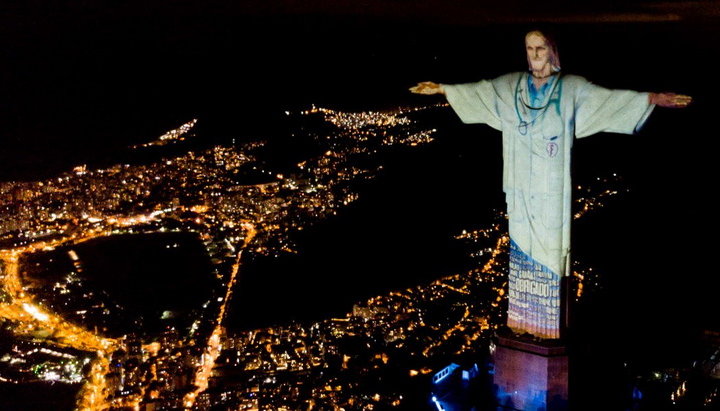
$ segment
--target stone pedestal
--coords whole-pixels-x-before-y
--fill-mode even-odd
[[[492,355],[494,367],[493,386],[499,410],[550,411],[568,411],[568,358],[565,347],[557,340],[541,341],[535,341],[512,336],[499,336]]]

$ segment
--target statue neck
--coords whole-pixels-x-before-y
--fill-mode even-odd
[[[534,69],[531,73],[533,82],[537,90],[544,85],[554,73],[552,69],[548,66],[546,66],[541,70],[535,71]]]

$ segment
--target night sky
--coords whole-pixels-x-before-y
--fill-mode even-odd
[[[257,1],[238,2],[132,1],[110,5],[87,1],[8,1],[0,5],[0,134],[12,157],[26,156],[29,142],[52,146],[54,152],[62,147],[85,146],[125,145],[128,139],[154,136],[189,116],[204,112],[218,113],[229,105],[262,113],[280,103],[337,102],[339,98],[325,91],[343,89],[347,101],[362,101],[361,110],[378,94],[395,93],[389,98],[377,99],[391,104],[405,97],[399,81],[410,83],[447,70],[452,64],[459,71],[472,60],[456,53],[461,47],[477,47],[482,60],[507,61],[504,69],[487,70],[482,76],[518,69],[517,49],[509,49],[521,39],[524,28],[548,24],[569,35],[580,27],[577,47],[584,59],[590,58],[593,48],[602,47],[603,27],[625,26],[627,47],[638,44],[638,62],[654,56],[643,56],[643,33],[659,26],[676,24],[711,25],[720,18],[718,2],[591,1],[587,2],[514,0],[498,2],[464,0],[449,2],[436,0],[414,1]],[[564,61],[571,62],[577,50],[562,49]],[[679,64],[662,56],[663,65]]]

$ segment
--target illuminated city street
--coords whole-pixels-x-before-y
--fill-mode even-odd
[[[192,408],[201,394],[207,390],[216,361],[223,351],[223,322],[241,264],[243,250],[266,254],[290,251],[287,233],[324,216],[335,214],[338,207],[349,204],[356,197],[348,183],[354,179],[371,178],[374,170],[361,169],[350,164],[351,157],[373,153],[377,145],[405,144],[411,146],[432,141],[432,131],[412,130],[412,123],[401,110],[394,113],[342,113],[313,108],[302,116],[320,115],[339,130],[326,137],[332,147],[321,157],[303,161],[297,168],[303,172],[287,177],[263,169],[251,152],[263,146],[262,142],[248,144],[240,149],[215,147],[199,155],[192,153],[146,166],[119,165],[100,170],[88,170],[86,166],[79,166],[56,179],[34,183],[7,183],[2,187],[5,198],[23,201],[16,214],[4,214],[2,220],[4,248],[2,252],[4,302],[0,311],[4,319],[11,322],[17,338],[42,338],[43,345],[71,348],[87,352],[93,357],[78,396],[78,409],[104,409],[110,407],[138,406],[147,400],[172,402],[180,401],[184,407]],[[156,346],[155,337],[137,341],[128,336],[118,339],[109,339],[62,318],[62,313],[38,305],[22,284],[19,262],[28,254],[86,242],[101,236],[193,230],[207,246],[208,254],[216,256],[222,291],[216,301],[205,303],[208,324],[194,323],[189,335]],[[115,358],[117,352],[132,352],[131,346],[137,344],[143,365],[150,370],[148,374],[115,378],[119,371],[110,365],[122,366]],[[185,386],[173,387],[162,377],[176,374],[163,365],[172,362],[194,363]],[[252,169],[267,173],[269,182],[253,185],[238,185],[234,180],[237,170],[251,164]],[[158,141],[168,145],[193,129],[195,120],[165,134]],[[185,387],[195,387],[180,398],[172,394]],[[69,251],[76,267],[81,272],[82,266],[75,252]],[[190,346],[205,345],[196,356]],[[137,151],[153,144],[133,146]],[[162,187],[164,192],[158,196],[156,187]],[[56,379],[53,374],[43,378]]]

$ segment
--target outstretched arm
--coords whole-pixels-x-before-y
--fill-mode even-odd
[[[579,138],[586,137],[601,132],[606,132],[626,134],[633,134],[639,131],[655,107],[682,108],[686,107],[693,101],[690,96],[672,93],[658,93],[638,92],[630,90],[612,90],[595,85],[580,77],[568,76],[565,82],[571,82],[578,87],[575,99],[575,135]]]
[[[499,97],[495,86],[493,86],[493,81],[482,80],[477,82],[461,84],[440,84],[432,82],[422,82],[410,88],[410,91],[417,94],[430,95],[440,94],[445,96],[449,104],[464,123],[473,124],[483,123],[501,131],[501,123],[497,108],[499,104]]]
[[[432,82],[421,82],[414,86],[409,89],[412,93],[419,94],[429,95],[440,94],[446,94],[441,84],[439,84]]]
[[[692,101],[692,97],[686,95],[682,95],[673,93],[649,93],[649,103],[657,105],[661,107],[674,108],[683,108],[688,106]]]

